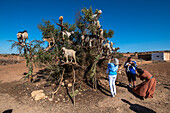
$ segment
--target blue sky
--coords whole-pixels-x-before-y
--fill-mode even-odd
[[[114,37],[110,40],[116,43],[115,47],[120,47],[120,52],[139,52],[143,51],[166,50],[170,50],[170,0],[0,0],[0,54],[5,53],[17,53],[16,49],[12,50],[10,49],[11,43],[6,40],[17,40],[16,35],[18,31],[27,30],[29,34],[29,40],[37,39],[42,41],[42,37],[41,33],[37,27],[38,24],[42,22],[42,19],[49,20],[53,19],[58,20],[59,16],[64,16],[64,22],[68,22],[72,24],[75,22],[75,17],[76,11],[80,10],[84,7],[90,8],[88,7],[92,6],[93,10],[97,9],[101,9],[103,13],[100,19],[103,29],[111,29],[115,31]]]

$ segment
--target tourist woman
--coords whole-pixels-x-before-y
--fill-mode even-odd
[[[148,71],[140,69],[141,68],[136,68],[138,75],[137,73],[137,78],[138,76],[141,80],[145,80],[145,81],[138,85],[134,88],[132,90],[134,93],[144,98],[153,98],[154,90],[155,92],[156,81],[155,79]]]
[[[108,68],[106,73],[110,73],[108,75],[109,79],[109,83],[111,94],[111,95],[113,98],[116,94],[116,89],[115,82],[117,77],[117,73],[119,62],[120,61],[116,58],[111,58],[110,60],[109,58],[108,64]]]
[[[135,61],[134,62],[130,56],[125,63],[124,66],[126,69],[126,73],[128,78],[129,86],[130,87],[132,87],[131,80],[133,83],[133,87],[136,87],[136,67],[137,65]]]

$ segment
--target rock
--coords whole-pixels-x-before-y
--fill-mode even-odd
[[[109,83],[108,80],[102,79],[101,79],[97,82],[99,82],[99,85],[103,85],[107,87],[109,87]]]
[[[66,83],[68,83],[68,80],[65,80]]]
[[[39,100],[47,98],[46,97],[44,93],[39,93],[35,96],[35,100]]]
[[[161,83],[157,81],[157,84],[161,84]]]
[[[38,90],[34,91],[31,93],[32,97],[34,97],[39,93],[43,93],[43,90]]]
[[[53,87],[57,86],[55,85],[57,84],[52,84]]]
[[[35,100],[39,100],[47,98],[47,96],[45,96],[45,93],[44,95],[43,90],[35,90],[37,91],[33,91],[31,94],[31,95],[34,99]]]
[[[53,101],[53,99],[51,98],[47,99],[50,101]]]
[[[62,82],[61,85],[64,86],[64,82]]]
[[[72,87],[72,83],[70,83],[69,82],[68,87]]]
[[[60,101],[60,98],[58,98],[58,101]]]

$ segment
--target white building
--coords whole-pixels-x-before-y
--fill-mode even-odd
[[[151,61],[152,60],[165,61],[170,60],[170,52],[158,52],[156,53],[152,53],[151,57]]]

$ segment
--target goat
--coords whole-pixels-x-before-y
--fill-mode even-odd
[[[20,43],[25,43],[26,39],[27,39],[28,42],[28,34],[26,30],[22,31],[24,32],[18,32],[17,34],[17,38]]]
[[[66,57],[66,62],[68,62],[68,58],[70,55],[71,59],[71,63],[72,61],[72,57],[74,60],[76,64],[76,56],[75,58],[76,51],[75,51],[71,49],[67,49],[64,47],[63,46],[61,50],[63,51],[64,55],[65,59]]]
[[[99,38],[102,39],[103,37],[103,29],[100,29],[99,34]]]
[[[102,13],[102,11],[100,9],[97,14],[92,15],[92,20],[94,23],[95,26],[99,17]]]
[[[52,38],[43,38],[43,41],[47,41],[49,43],[49,47],[50,47],[55,44],[55,40],[53,36]],[[51,43],[52,43],[52,44],[51,45]]]
[[[83,46],[84,41],[85,39],[85,35],[81,35],[81,45]]]
[[[107,41],[104,45],[103,44],[102,51],[106,51],[106,53],[108,56],[110,52],[111,54],[111,50],[112,52],[109,42],[111,41]]]
[[[63,39],[65,35],[66,36],[69,38],[73,33],[74,35],[74,31],[70,32],[66,31],[62,31],[62,35]]]
[[[54,47],[55,41],[54,37],[50,38],[43,38],[43,41],[47,41],[49,45],[48,46],[45,50],[46,51],[48,51],[53,45]]]

